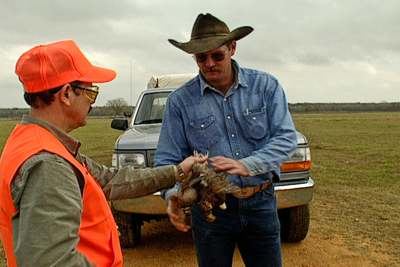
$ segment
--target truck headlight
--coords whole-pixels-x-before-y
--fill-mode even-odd
[[[121,168],[127,165],[132,165],[136,167],[141,168],[146,166],[145,157],[143,154],[138,153],[134,153],[126,154],[121,153],[117,154],[113,154],[113,163],[112,161],[113,166],[117,166],[117,167]]]
[[[294,155],[284,163],[281,167],[281,171],[283,172],[298,171],[307,170],[311,169],[311,155],[309,147],[298,147]]]

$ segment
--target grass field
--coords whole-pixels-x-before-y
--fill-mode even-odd
[[[109,166],[111,165],[111,158],[115,141],[122,132],[111,128],[110,126],[112,119],[110,118],[98,118],[94,117],[88,119],[88,124],[84,127],[78,128],[70,134],[82,142],[81,154],[82,153],[94,159],[100,163]],[[0,119],[0,151],[1,153],[9,135],[12,131],[16,124],[20,123],[20,120]]]
[[[316,182],[315,197],[312,203],[312,226],[315,230],[327,236],[337,234],[344,236],[354,250],[368,250],[371,257],[375,253],[387,254],[400,264],[400,173],[400,113],[363,113],[337,114],[295,114],[294,118],[297,129],[310,138],[313,163],[312,175]]]
[[[293,116],[298,130],[307,136],[310,142],[313,163],[312,176],[316,183],[315,196],[311,206],[311,217],[313,230],[326,236],[340,235],[344,237],[352,249],[369,254],[373,257],[374,253],[383,254],[400,262],[400,207],[400,113],[329,113],[325,114],[294,114]],[[110,165],[112,152],[115,141],[121,132],[110,128],[111,119],[93,119],[88,119],[88,125],[73,132],[72,135],[83,142],[81,152],[103,164]],[[0,120],[0,147],[2,151],[7,138],[15,125],[20,121]]]

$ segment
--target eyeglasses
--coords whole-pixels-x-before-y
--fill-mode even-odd
[[[210,57],[215,61],[219,62],[225,59],[226,52],[227,50],[224,52],[219,51],[211,54]],[[208,55],[202,53],[200,54],[196,54],[192,57],[199,63],[203,63],[207,61]],[[229,49],[230,51],[230,46]]]
[[[81,89],[84,90],[85,95],[91,102],[91,104],[94,104],[99,93],[99,88],[98,86],[86,87],[72,86],[75,88]]]

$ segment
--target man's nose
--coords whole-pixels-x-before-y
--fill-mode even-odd
[[[211,67],[215,65],[215,62],[210,55],[208,55],[206,60],[205,64],[207,67]]]

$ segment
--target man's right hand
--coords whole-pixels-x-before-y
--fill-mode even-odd
[[[207,160],[209,159],[208,155],[205,156],[201,158],[192,156],[190,156],[188,157],[179,164],[186,175],[188,175],[192,169],[193,165],[197,162],[206,164],[207,167],[208,165]]]
[[[186,225],[186,215],[183,210],[182,210],[178,201],[178,197],[174,195],[171,195],[169,203],[167,209],[167,214],[169,215],[170,221],[175,227],[177,229],[183,232],[187,232],[190,228],[190,226]]]

